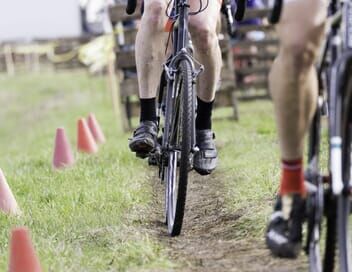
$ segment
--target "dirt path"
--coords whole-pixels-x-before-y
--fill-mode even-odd
[[[229,211],[225,208],[224,191],[221,177],[219,173],[215,173],[208,177],[201,177],[192,173],[189,184],[186,211],[182,234],[176,238],[171,238],[167,236],[166,227],[163,223],[163,213],[162,209],[163,193],[163,188],[160,184],[155,185],[155,190],[153,210],[148,227],[149,231],[161,241],[169,249],[169,254],[172,260],[182,264],[182,267],[174,270],[181,271],[268,271],[272,272],[277,271],[306,271],[305,256],[295,261],[284,261],[271,257],[268,251],[265,247],[263,239],[259,239],[239,240],[234,237],[233,230],[236,225],[236,221],[242,216],[245,211]]]

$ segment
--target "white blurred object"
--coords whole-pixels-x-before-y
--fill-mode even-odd
[[[251,31],[247,33],[246,36],[249,40],[254,41],[260,41],[264,39],[265,37],[265,33],[262,31]]]
[[[85,20],[89,31],[96,34],[107,33],[111,33],[112,27],[110,22],[108,10],[109,6],[113,5],[116,2],[113,0],[80,0],[81,7],[85,9]]]
[[[89,71],[93,74],[103,70],[108,64],[110,60],[113,62],[115,58],[114,49],[113,51],[114,45],[114,39],[113,35],[103,35],[96,38],[90,42],[80,47],[78,55],[79,60],[83,63],[89,67]]]
[[[80,7],[79,0],[62,0],[58,1],[38,0],[32,0],[28,1],[20,0],[1,0],[0,16],[0,41],[30,41],[34,39],[51,39],[60,38],[77,37],[82,35],[82,29]]]
[[[79,0],[79,3],[82,8],[85,8],[87,4],[89,1],[90,0]]]

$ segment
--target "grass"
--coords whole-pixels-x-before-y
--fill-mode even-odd
[[[266,221],[271,210],[274,197],[277,190],[279,178],[279,153],[274,120],[273,106],[271,101],[257,101],[248,103],[240,103],[240,118],[239,122],[234,122],[230,120],[224,120],[215,123],[215,128],[220,149],[220,157],[218,171],[224,172],[223,176],[228,193],[226,197],[227,201],[228,209],[234,213],[239,213],[241,216],[234,227],[233,234],[233,239],[246,239],[259,238],[263,237]],[[227,114],[226,110],[220,110],[216,113],[217,117]]]
[[[280,174],[280,161],[278,139],[277,139],[273,105],[271,101],[257,101],[249,103],[240,103],[240,118],[239,122],[235,122],[227,120],[215,123],[215,130],[218,131],[218,140],[223,148],[220,149],[220,165],[218,170],[224,173],[225,184],[227,187],[227,201],[228,209],[233,212],[239,213],[241,216],[234,227],[233,234],[233,239],[263,239],[267,221],[271,213],[276,195],[279,186]],[[323,118],[322,129],[322,141],[320,161],[321,170],[326,173],[328,163],[327,120]],[[228,110],[219,110],[216,113],[217,117],[228,115]]]
[[[147,234],[140,231],[139,221],[147,208],[151,197],[150,187],[144,166],[136,161],[127,150],[127,134],[119,134],[117,124],[113,114],[109,95],[106,90],[105,78],[90,78],[81,72],[34,75],[21,75],[14,78],[0,77],[0,140],[0,164],[24,214],[21,218],[13,218],[0,213],[0,271],[6,271],[8,259],[8,240],[11,227],[19,225],[28,226],[45,271],[124,271],[138,268],[171,267],[172,263],[168,261],[161,246]],[[76,124],[78,117],[87,115],[91,111],[95,113],[102,126],[108,140],[95,157],[75,153],[78,165],[65,171],[53,171],[51,166],[55,129],[60,126],[64,126],[73,146],[75,142]]]
[[[163,245],[154,237],[142,230],[140,222],[146,220],[152,195],[149,177],[155,174],[128,152],[127,139],[130,135],[118,133],[118,122],[113,115],[110,97],[106,89],[105,79],[98,77],[91,78],[82,72],[61,72],[54,74],[46,73],[39,75],[20,75],[13,78],[0,75],[0,152],[0,164],[23,212],[23,216],[19,218],[8,217],[0,212],[0,271],[7,271],[9,230],[14,226],[21,225],[28,226],[45,271],[111,271],[171,269],[179,264],[169,260]],[[230,211],[241,215],[233,230],[233,239],[257,239],[263,236],[266,220],[271,210],[273,199],[278,186],[279,163],[278,146],[273,118],[273,109],[270,101],[256,101],[249,103],[240,103],[240,121],[222,120],[214,123],[220,154],[218,171],[227,189],[227,207]],[[53,171],[51,166],[55,129],[60,126],[64,126],[74,148],[77,118],[87,116],[89,112],[94,112],[104,131],[108,140],[96,156],[89,156],[76,153],[77,165],[65,171]],[[232,109],[222,109],[215,112],[215,117],[228,116]]]

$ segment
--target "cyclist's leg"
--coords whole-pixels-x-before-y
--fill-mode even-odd
[[[282,159],[282,174],[279,194],[280,196],[270,223],[267,235],[267,244],[274,254],[284,257],[296,257],[299,251],[301,240],[301,229],[303,212],[299,209],[303,208],[305,192],[302,161],[304,145],[304,138],[316,107],[318,85],[314,63],[324,31],[327,6],[327,0],[293,0],[285,2],[281,21],[277,28],[281,44],[278,56],[273,65],[270,75],[270,88],[274,104]]]
[[[198,97],[206,102],[210,102],[214,100],[216,86],[220,78],[221,65],[222,65],[221,51],[219,46],[216,29],[220,15],[220,11],[221,5],[219,0],[209,1],[209,6],[202,12],[194,16],[190,16],[190,31],[192,36],[192,40],[195,48],[195,57],[204,65],[205,71],[200,75]],[[194,11],[199,9],[199,0],[190,0],[191,6],[191,10]],[[204,8],[205,3],[203,3]]]
[[[197,135],[197,144],[201,151],[194,156],[194,168],[201,174],[208,174],[215,169],[217,154],[213,139],[213,133],[211,130],[211,115],[216,86],[219,81],[222,62],[221,53],[218,41],[216,29],[220,14],[221,3],[217,0],[210,0],[207,8],[202,12],[194,16],[190,16],[190,31],[195,49],[195,57],[203,64],[205,69],[198,81],[198,103],[196,123]],[[200,0],[190,0],[191,10],[194,11],[199,10]],[[206,1],[202,1],[204,7]]]
[[[167,0],[144,0],[144,13],[142,17],[136,39],[136,63],[138,75],[139,94],[141,104],[140,125],[134,133],[133,137],[130,143],[131,150],[141,155],[145,155],[155,147],[157,130],[156,127],[156,111],[155,100],[157,89],[159,83],[162,70],[162,64],[165,59],[165,50],[167,38],[167,33],[163,30],[167,19],[165,12]]]
[[[144,0],[144,11],[137,34],[135,46],[136,48],[136,60],[138,76],[139,92],[140,98],[144,99],[153,98],[156,96],[157,88],[160,80],[160,76],[162,69],[162,64],[165,60],[165,50],[167,38],[167,33],[163,30],[167,19],[165,12],[167,3],[166,0]]]

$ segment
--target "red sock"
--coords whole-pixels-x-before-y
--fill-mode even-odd
[[[302,159],[298,159],[296,160],[292,160],[288,161],[286,160],[282,160],[282,174],[280,187],[279,194],[282,195],[297,193],[303,195],[305,195],[306,191],[304,183],[303,164],[303,163]]]

